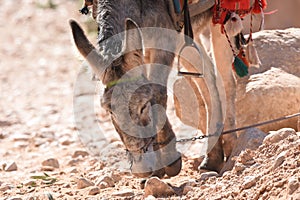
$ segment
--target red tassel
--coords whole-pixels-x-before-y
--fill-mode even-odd
[[[266,9],[267,5],[267,1],[265,0],[255,0],[253,8],[253,13],[257,14],[261,13],[262,10]],[[261,1],[261,5],[260,7],[259,1]]]

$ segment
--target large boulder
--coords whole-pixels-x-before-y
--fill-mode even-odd
[[[249,68],[250,76],[238,80],[237,97],[237,125],[238,127],[260,122],[277,118],[299,112],[300,110],[300,59],[299,55],[300,49],[300,29],[293,29],[266,31],[264,31],[254,34],[255,43],[257,47],[258,53],[262,63],[261,68]],[[260,127],[260,129],[266,132],[286,127],[297,129],[297,118],[290,119]]]

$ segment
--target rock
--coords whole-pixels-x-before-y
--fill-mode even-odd
[[[185,183],[185,186],[197,187],[199,184],[200,183],[196,180],[189,180],[189,181]]]
[[[101,189],[104,189],[109,187],[108,183],[106,182],[101,182],[96,185]]]
[[[254,154],[253,156],[251,150],[247,149],[243,151],[242,151],[239,156],[237,160],[237,162],[241,163],[245,165],[253,164],[254,161],[253,160]]]
[[[156,200],[156,198],[154,196],[150,195],[146,197],[145,200]]]
[[[240,163],[236,163],[234,167],[234,171],[237,173],[239,173],[246,169],[246,166]]]
[[[250,68],[250,73],[255,74],[267,71],[272,67],[277,67],[285,71],[290,74],[293,74],[299,77],[300,75],[300,60],[299,55],[297,51],[300,47],[300,28],[290,28],[283,30],[267,30],[258,32],[252,35],[255,41],[255,45],[257,49],[262,65],[258,68]],[[284,55],[281,53],[284,52]]]
[[[67,172],[70,173],[78,173],[78,171],[76,167],[72,167],[68,169]]]
[[[134,192],[132,190],[128,189],[126,190],[125,190],[114,192],[113,191],[112,196],[119,197],[130,197],[134,196]]]
[[[262,143],[265,137],[266,137],[266,133],[265,133],[260,130],[256,128],[251,128],[242,132],[238,138],[237,139],[235,147],[234,147],[231,155],[228,160],[225,164],[220,173],[221,174],[222,174],[226,171],[230,170],[234,167],[235,161],[232,159],[235,157],[239,155],[240,155],[241,152],[247,149],[254,150],[258,148]]]
[[[54,167],[50,166],[42,166],[41,171],[53,171],[56,169]]]
[[[18,136],[13,137],[13,141],[18,142],[22,141],[20,142],[26,142],[30,140],[32,138],[30,136],[23,134],[25,135],[21,134],[16,135]]]
[[[77,181],[77,189],[81,189],[91,186],[95,186],[93,185],[95,184],[90,181],[84,178],[79,178]]]
[[[238,99],[236,104],[237,110],[237,126],[240,127],[262,122],[278,118],[299,112],[300,90],[300,78],[292,74],[290,74],[280,69],[272,67],[271,69],[263,73],[250,76],[249,80],[247,80],[246,84],[238,84]],[[277,130],[284,127],[290,127],[296,129],[297,127],[297,118],[293,118],[262,126],[258,127],[262,130],[266,132],[273,130]],[[260,102],[258,104],[253,102]],[[260,109],[257,109],[258,105]]]
[[[18,197],[11,197],[6,200],[22,200],[22,198]]]
[[[257,178],[254,176],[245,176],[244,178],[244,182],[242,186],[244,190],[245,189],[248,189],[254,186],[256,183]]]
[[[183,188],[182,195],[185,195],[189,192],[193,190],[193,187],[189,186],[186,186]]]
[[[175,192],[171,186],[170,186],[166,183],[160,180],[159,178],[155,177],[151,177],[150,179],[146,181],[145,187],[144,189],[145,193],[144,196],[146,197],[150,195],[151,195],[157,198],[162,197],[167,197],[171,196],[175,194]]]
[[[59,138],[59,143],[60,141],[61,145],[67,146],[75,142],[68,138],[61,138],[60,140]]]
[[[109,176],[105,175],[107,176],[100,177],[96,182],[97,187],[98,186],[102,185],[101,186],[100,188],[103,189],[103,186],[112,187],[116,186],[115,185],[115,182],[113,178]],[[107,184],[102,184],[105,183]]]
[[[12,187],[12,186],[5,184],[6,185],[1,185],[0,187],[0,191],[3,192],[4,192],[11,189]]]
[[[206,180],[211,177],[215,177],[218,176],[218,173],[213,171],[209,171],[211,172],[205,172],[201,174],[200,179],[201,180]]]
[[[27,180],[23,182],[23,185],[26,186],[33,186],[31,187],[36,186],[36,181],[32,180]]]
[[[111,172],[110,176],[114,181],[115,183],[120,181],[122,178],[122,174],[119,173],[121,172],[116,171],[112,171],[112,174]]]
[[[297,178],[295,177],[291,177],[288,181],[288,191],[289,195],[292,195],[299,187],[299,182]]]
[[[69,166],[75,166],[80,162],[84,161],[83,160],[82,158],[77,158],[75,159],[71,159],[68,163]]]
[[[286,157],[287,152],[285,151],[283,152],[281,152],[276,158],[272,167],[273,171],[274,170],[281,165],[284,161]]]
[[[259,69],[250,66],[249,71],[250,76],[244,78],[238,79],[237,98],[237,125],[238,127],[268,120],[299,112],[300,90],[300,58],[298,52],[300,48],[300,29],[292,29],[280,30],[269,30],[263,31],[253,34],[254,41],[262,64]],[[297,118],[294,118],[259,127],[265,132],[286,127],[290,127],[296,129]]]
[[[99,187],[92,187],[91,189],[90,187],[88,194],[91,195],[95,195],[100,193],[100,191]]]
[[[49,166],[55,168],[59,168],[59,163],[57,159],[54,158],[51,158],[44,160],[42,163],[43,166]]]
[[[89,155],[90,154],[86,151],[82,150],[77,150],[77,152],[76,150],[72,156],[72,158],[76,158],[80,156],[85,157]]]
[[[297,134],[295,130],[290,128],[285,128],[281,129],[277,131],[271,131],[269,135],[267,135],[263,142],[263,144],[272,144],[277,143],[291,135],[296,135],[297,137]]]
[[[17,166],[15,162],[14,161],[6,163],[5,168],[4,166],[4,171],[8,172],[15,171],[17,170]]]

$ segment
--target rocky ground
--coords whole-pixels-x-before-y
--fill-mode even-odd
[[[93,93],[84,95],[74,89],[77,83],[83,79],[79,78],[81,62],[72,44],[67,19],[74,18],[85,24],[87,17],[79,15],[78,10],[81,5],[76,1],[53,1],[51,5],[47,0],[17,0],[1,2],[0,23],[0,98],[0,199],[145,199],[166,198],[172,199],[300,199],[300,132],[287,128],[271,132],[267,134],[255,129],[247,130],[241,137],[236,151],[241,153],[234,158],[236,162],[233,170],[226,172],[222,177],[218,177],[216,173],[210,172],[200,174],[197,170],[199,160],[189,156],[188,151],[184,157],[183,170],[177,177],[161,179],[151,178],[144,185],[141,180],[130,175],[128,168],[128,164],[123,146],[104,112],[100,110],[96,122],[101,122],[103,137],[97,145],[88,143],[91,136],[86,136],[84,131],[78,132],[78,126],[92,127],[95,123],[87,124],[81,124],[75,123],[73,112],[73,103],[83,109],[89,106],[83,103],[88,99],[94,100]],[[96,146],[102,149],[92,149]]]

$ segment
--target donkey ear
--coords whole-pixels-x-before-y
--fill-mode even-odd
[[[140,66],[144,64],[143,45],[143,40],[141,31],[136,23],[131,19],[126,19],[125,26],[126,30],[125,31],[125,44],[123,49],[124,57],[124,71],[127,71],[135,67],[136,67]]]

